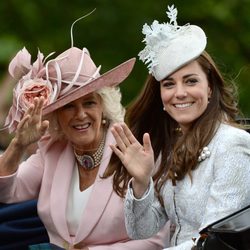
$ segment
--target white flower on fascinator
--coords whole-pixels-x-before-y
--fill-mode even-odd
[[[145,36],[144,40],[142,41],[146,43],[146,47],[139,53],[139,58],[146,64],[148,64],[149,73],[152,73],[155,66],[159,63],[157,59],[158,53],[161,47],[165,47],[168,46],[169,41],[175,37],[178,33],[178,32],[182,27],[177,25],[177,10],[173,5],[167,8],[170,10],[166,12],[170,20],[170,22],[168,23],[164,23],[160,24],[157,20],[154,21],[150,27],[148,24],[144,24],[142,31],[142,32]],[[185,27],[187,26],[182,26]]]
[[[173,4],[172,6],[169,7],[168,5],[168,10],[170,10],[166,12],[170,20],[170,23],[174,23],[174,26],[177,26],[177,20],[176,22],[178,12],[176,8],[175,9]]]
[[[43,55],[39,50],[38,52],[36,61],[31,65],[31,56],[29,52],[24,48],[20,51],[19,51],[9,64],[9,71],[10,75],[18,81],[13,91],[13,103],[5,122],[5,127],[8,127],[10,133],[11,132],[15,131],[18,124],[22,118],[25,111],[29,108],[30,104],[34,103],[34,98],[37,97],[43,96],[45,100],[44,106],[46,106],[54,101],[56,94],[55,92],[58,92],[58,89],[56,85],[52,85],[50,81],[46,77],[45,60]]]
[[[146,37],[142,40],[146,45],[144,49],[138,54],[139,58],[147,65],[150,74],[152,74],[156,79],[158,81],[162,80],[168,74],[172,72],[185,63],[198,56],[205,49],[206,43],[206,38],[205,34],[202,29],[197,26],[187,24],[180,27],[177,23],[177,10],[173,5],[168,7],[168,11],[165,12],[170,20],[168,23],[162,23],[160,24],[157,20],[153,21],[152,25],[144,24],[142,32]]]

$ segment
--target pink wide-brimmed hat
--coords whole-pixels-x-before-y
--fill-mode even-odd
[[[96,67],[95,63],[93,62],[87,49],[85,48],[81,49],[72,47],[55,58],[51,59],[46,62],[42,53],[38,52],[37,60],[31,65],[31,57],[29,53],[25,48],[18,52],[9,65],[9,74],[18,81],[13,91],[13,102],[5,122],[5,127],[11,132],[15,131],[17,126],[26,110],[33,101],[35,97],[44,96],[45,100],[43,111],[43,116],[47,115],[59,108],[73,101],[90,93],[98,90],[104,87],[116,86],[126,79],[131,72],[135,63],[135,58],[130,59],[100,76],[100,66]]]
[[[81,50],[75,47],[72,47],[64,52],[55,59],[47,63],[48,79],[52,82],[56,82],[56,86],[60,86],[60,91],[55,101],[48,105],[43,109],[43,115],[46,115],[63,106],[81,97],[104,87],[108,87],[115,86],[119,84],[125,80],[131,72],[135,63],[135,57],[121,64],[107,72],[101,75],[99,72],[101,67],[99,65],[98,69],[91,58],[87,49],[85,48]]]

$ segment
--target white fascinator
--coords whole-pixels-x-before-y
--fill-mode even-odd
[[[159,23],[156,19],[151,26],[144,24],[142,32],[145,36],[143,40],[147,46],[139,53],[139,57],[147,66],[149,70],[149,73],[153,75],[157,81],[160,81],[189,62],[198,57],[205,49],[207,42],[206,36],[203,30],[199,26],[187,24],[180,27],[177,23],[177,10],[173,5],[168,7],[167,15],[170,20],[169,23]]]

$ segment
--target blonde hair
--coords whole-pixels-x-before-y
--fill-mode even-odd
[[[125,109],[121,103],[121,100],[122,96],[119,87],[104,87],[96,91],[101,97],[103,102],[104,112],[103,116],[107,119],[112,122],[120,122],[124,121],[125,111]]]
[[[121,101],[122,96],[119,87],[104,87],[96,91],[96,93],[99,94],[102,100],[103,110],[103,119],[106,119],[108,123],[113,122],[120,122],[124,121],[125,111],[125,109],[122,104]],[[51,137],[55,140],[60,140],[64,138],[64,134],[60,127],[60,126],[57,119],[57,110],[56,110],[50,114],[45,118],[49,120],[50,124],[48,133],[49,133]]]

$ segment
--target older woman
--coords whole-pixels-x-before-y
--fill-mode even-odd
[[[16,132],[14,138],[0,158],[0,202],[9,203],[38,198],[38,213],[47,230],[51,243],[65,249],[104,250],[139,249],[162,249],[165,232],[148,240],[130,240],[125,229],[123,206],[123,199],[113,189],[113,177],[104,178],[103,174],[109,165],[112,152],[109,145],[114,143],[114,139],[110,131],[110,127],[113,122],[123,121],[124,109],[121,103],[121,95],[117,85],[125,79],[132,70],[135,60],[131,59],[112,70],[102,75],[98,74],[100,67],[96,67],[86,48],[82,49],[72,47],[57,57],[45,63],[42,55],[39,51],[37,60],[33,65],[29,65],[30,56],[25,49],[19,52],[10,64],[9,70],[11,75],[19,79],[14,92],[13,104],[6,121],[6,125],[10,130]],[[38,150],[26,160],[22,162],[22,158],[27,147],[31,144],[38,142]]]

